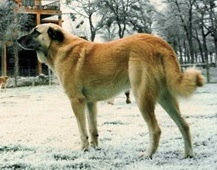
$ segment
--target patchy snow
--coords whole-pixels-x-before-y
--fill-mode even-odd
[[[72,112],[70,104],[66,96],[60,86],[49,86],[27,87],[9,89],[5,92],[0,92],[0,169],[82,169],[105,170],[116,170],[118,169],[131,170],[135,169],[140,170],[148,169],[153,170],[157,169],[166,170],[170,169],[183,170],[187,169],[192,170],[212,170],[217,169],[217,84],[206,84],[205,87],[198,89],[196,93],[188,100],[180,99],[180,107],[184,116],[191,127],[192,138],[195,157],[191,159],[183,159],[183,153],[184,149],[181,135],[176,126],[165,112],[158,104],[156,108],[156,113],[162,132],[160,144],[159,148],[152,160],[140,160],[139,156],[141,152],[146,150],[149,140],[147,127],[140,114],[134,100],[130,105],[125,104],[125,99],[124,94],[118,96],[115,100],[115,105],[109,105],[105,102],[99,102],[98,107],[98,113],[99,142],[101,150],[91,150],[88,152],[82,152],[79,150],[80,146],[80,140],[75,118]]]

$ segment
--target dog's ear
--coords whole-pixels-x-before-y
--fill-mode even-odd
[[[47,32],[51,39],[56,40],[60,42],[62,42],[64,40],[64,36],[62,32],[60,30],[56,30],[51,27],[50,26]]]

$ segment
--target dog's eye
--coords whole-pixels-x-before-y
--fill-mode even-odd
[[[39,34],[40,36],[40,32],[36,29],[34,29],[32,33],[33,35],[37,37]]]

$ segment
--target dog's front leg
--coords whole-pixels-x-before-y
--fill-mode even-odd
[[[86,126],[86,122],[85,109],[86,103],[84,99],[78,98],[70,98],[71,103],[77,122],[80,133],[81,143],[81,149],[85,151],[88,150],[89,145],[88,138],[87,130]]]
[[[91,147],[96,148],[98,145],[98,137],[97,122],[97,106],[96,102],[90,102],[88,103],[87,104],[88,114],[87,118],[88,118],[89,127],[89,131],[91,139],[90,143],[91,145]]]

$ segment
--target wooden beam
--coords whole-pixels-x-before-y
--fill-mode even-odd
[[[58,25],[62,27],[62,15],[60,15],[62,14],[58,15]]]
[[[41,18],[40,13],[37,13],[36,16],[36,25],[40,24],[41,22]]]
[[[56,15],[61,14],[61,11],[57,10],[38,10],[34,9],[36,10],[32,9],[31,10],[29,9],[24,9],[26,10],[18,13],[31,14],[37,14],[52,15]]]
[[[39,13],[37,13],[36,16],[36,25],[42,24],[41,23],[41,17]],[[41,64],[38,60],[38,73],[39,75],[42,74],[42,62]]]

